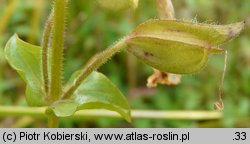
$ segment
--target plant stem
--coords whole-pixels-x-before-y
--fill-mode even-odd
[[[227,59],[228,55],[226,49],[224,52],[224,66],[223,71],[221,77],[220,84],[219,82],[218,95],[218,99],[214,104],[214,108],[217,110],[222,110],[224,109],[224,105],[222,97],[222,91],[225,77],[227,66]]]
[[[125,46],[126,48],[126,38],[124,38],[110,48],[109,48],[98,54],[97,54],[90,59],[84,67],[81,73],[75,81],[66,92],[62,95],[62,99],[66,99],[70,97],[80,85],[88,76],[92,72],[98,68],[109,59],[116,53],[123,49]]]
[[[157,4],[158,16],[159,14],[160,19],[173,19],[175,18],[175,14],[173,5],[171,0],[156,0]]]
[[[59,118],[57,116],[53,115],[52,115],[48,117],[48,128],[58,128],[59,126]]]
[[[135,119],[141,118],[146,119],[174,119],[193,120],[203,120],[214,119],[218,119],[222,118],[223,114],[219,112],[213,111],[166,111],[148,110],[131,110],[131,117]],[[84,116],[87,117],[108,117],[119,118],[120,116],[120,115],[114,112],[105,110],[81,110],[83,111],[79,111],[73,116],[78,117]]]
[[[132,118],[136,119],[140,118],[151,119],[172,119],[193,120],[204,120],[215,119],[219,119],[223,118],[223,113],[219,111],[168,111],[148,110],[132,110],[131,112]],[[26,107],[6,106],[0,106],[0,117],[12,116],[15,117],[31,116],[37,118],[45,118],[47,114],[51,114],[51,112],[48,112],[48,108],[44,107]],[[71,117],[74,118],[78,118],[76,119],[83,118],[104,117],[109,118],[121,118],[121,116],[115,112],[110,111],[106,110],[80,110],[82,111],[78,111]]]
[[[46,108],[44,107],[35,108],[33,107],[28,107],[12,106],[0,106],[0,117],[4,117],[11,116],[15,117],[30,116],[39,118],[43,118],[44,116],[44,119],[46,115],[45,114]]]
[[[51,108],[47,108],[46,111],[47,116],[48,114],[48,128],[57,128],[59,125],[59,118],[56,116]]]
[[[66,12],[67,0],[54,0],[54,18],[53,37],[52,45],[51,62],[50,66],[51,68],[50,76],[51,80],[49,96],[49,102],[52,103],[59,99],[59,98],[62,93],[62,79],[63,59],[64,39],[65,22]]]
[[[46,96],[46,99],[48,99],[49,85],[49,79],[48,64],[49,58],[48,51],[49,53],[48,49],[50,44],[49,44],[50,42],[52,29],[53,25],[54,12],[52,9],[52,12],[49,17],[47,21],[46,22],[45,28],[43,33],[42,48],[42,71],[44,82],[44,88]]]
[[[224,55],[224,65],[223,72],[221,78],[218,92],[220,92],[218,94],[219,100],[222,100],[222,90],[224,82],[226,72],[227,66],[227,61],[228,57],[227,50],[225,50]]]

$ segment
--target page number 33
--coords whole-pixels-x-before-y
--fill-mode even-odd
[[[246,140],[246,132],[236,132],[234,133],[235,135],[233,136],[236,136],[232,139],[235,140]]]

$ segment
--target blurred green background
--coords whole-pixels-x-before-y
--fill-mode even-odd
[[[60,126],[63,127],[250,127],[250,0],[173,0],[177,18],[182,19],[207,23],[222,24],[226,24],[246,20],[246,27],[239,37],[221,46],[228,50],[229,55],[225,80],[223,88],[223,97],[225,106],[223,119],[218,120],[205,120],[201,121],[183,120],[164,120],[136,119],[130,124],[120,119],[110,119],[106,118],[90,119],[65,119],[61,121]],[[99,70],[110,78],[121,90],[127,97],[132,109],[155,110],[213,110],[213,104],[216,99],[218,91],[218,87],[223,69],[224,61],[223,55],[212,55],[206,68],[198,74],[183,76],[181,84],[177,86],[170,86],[160,85],[154,89],[150,89],[146,88],[146,81],[148,76],[152,73],[152,69],[148,66],[139,61],[133,56],[126,52],[122,52],[115,56],[109,62],[102,66]],[[87,60],[94,54],[103,50],[116,41],[130,32],[139,24],[149,19],[157,18],[157,14],[155,0],[141,0],[138,9],[134,10],[127,10],[116,12],[103,9],[98,6],[94,0],[71,0],[68,9],[69,10],[66,34],[65,51],[65,64],[64,81],[67,81],[73,71],[80,69]],[[17,74],[5,61],[3,53],[4,45],[10,36],[16,33],[24,40],[37,45],[40,45],[43,27],[51,9],[51,0],[19,0],[13,14],[7,22],[6,27],[0,31],[0,105],[12,105],[27,106],[24,96],[25,84]],[[46,127],[46,120],[36,119],[28,117],[15,118],[7,117],[2,117],[0,120],[0,127]],[[11,2],[11,0],[0,0],[0,23],[3,23],[2,19],[5,10]]]

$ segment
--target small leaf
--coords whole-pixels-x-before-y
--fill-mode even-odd
[[[151,66],[162,71],[171,73],[180,74],[190,74],[195,73],[199,71],[204,68],[208,60],[209,55],[212,53],[218,53],[224,51],[217,46],[231,39],[240,33],[244,26],[244,22],[226,25],[219,25],[201,24],[195,23],[179,20],[150,20],[138,26],[133,33],[131,33],[127,39],[127,43],[128,45],[127,50],[142,60],[142,61]]]
[[[41,67],[40,62],[41,58],[40,51],[40,47],[32,45],[23,41],[19,39],[17,35],[15,35],[10,38],[5,48],[5,55],[8,62],[11,66],[11,67],[17,71],[19,75],[23,78],[27,85],[26,90],[26,98],[28,103],[33,106],[43,106],[47,104],[43,98],[44,94],[43,86],[43,82],[41,74]]]
[[[73,99],[75,104],[77,104],[77,110],[88,109],[105,109],[117,112],[118,113],[125,119],[128,121],[131,121],[130,112],[130,108],[128,103],[126,99],[116,86],[112,84],[112,82],[102,74],[97,72],[92,72],[92,73],[79,87],[75,92],[72,98]],[[72,77],[69,83],[70,84],[72,84],[79,74],[79,72],[76,72]],[[65,102],[68,104],[61,104],[64,105],[73,105],[71,106],[74,107],[69,109],[73,110],[75,105],[70,102]],[[66,113],[62,114],[63,110],[56,110],[61,112],[56,112],[54,113],[60,114],[60,116],[65,115],[66,115]],[[55,105],[55,109],[62,109],[60,108],[56,108],[56,106]],[[58,105],[62,108],[64,106]],[[75,112],[73,111],[72,111],[71,115]],[[70,115],[69,114],[67,110],[67,115]]]
[[[77,103],[76,103],[72,100],[63,100],[59,101],[52,105],[52,108],[56,116],[61,117],[65,117],[73,115],[77,109],[77,105],[78,107]]]
[[[116,11],[130,8],[131,7],[135,9],[137,8],[139,0],[97,0],[97,3],[103,8]]]

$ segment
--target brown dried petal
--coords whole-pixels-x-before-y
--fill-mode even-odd
[[[147,79],[147,87],[151,88],[156,87],[158,83],[162,84],[171,85],[176,85],[180,83],[181,81],[181,75],[168,73],[159,71],[160,70],[154,69],[154,73]]]

